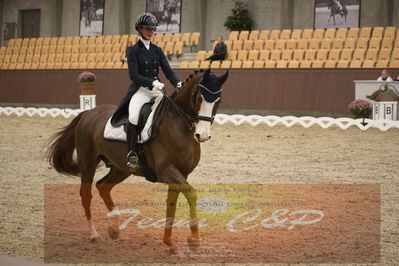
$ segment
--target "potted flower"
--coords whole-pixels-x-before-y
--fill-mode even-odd
[[[94,73],[86,71],[85,71],[81,73],[80,74],[77,80],[80,86],[82,95],[94,95],[95,93],[95,83],[96,77]]]
[[[372,104],[368,101],[363,99],[359,99],[351,102],[348,107],[351,114],[353,114],[355,119],[362,118],[369,118],[370,115],[372,111]]]

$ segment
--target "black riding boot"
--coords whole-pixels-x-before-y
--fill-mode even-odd
[[[137,142],[138,132],[138,128],[137,126],[130,123],[128,123],[127,126],[127,142],[128,148],[127,161],[127,165],[130,169],[134,171],[138,168],[138,158],[136,153],[134,150],[135,147]]]

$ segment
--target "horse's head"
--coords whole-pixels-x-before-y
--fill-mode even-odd
[[[204,142],[211,138],[211,132],[210,127],[215,115],[221,101],[222,93],[222,86],[228,77],[228,71],[220,77],[217,76],[208,69],[207,69],[196,87],[195,85],[191,93],[192,101],[192,106],[194,111],[195,127],[194,138],[199,142]]]

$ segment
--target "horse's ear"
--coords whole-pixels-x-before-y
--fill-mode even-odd
[[[221,86],[227,79],[229,74],[229,73],[228,69],[223,75],[219,77],[219,82]]]
[[[203,79],[205,80],[209,79],[211,69],[210,71],[210,68],[209,68],[204,72]]]

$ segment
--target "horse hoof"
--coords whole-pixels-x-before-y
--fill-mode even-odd
[[[96,236],[91,236],[90,238],[90,242],[94,243],[98,243],[102,239],[100,235],[94,235]]]
[[[187,242],[189,247],[192,248],[196,248],[200,246],[200,240],[199,238],[195,238],[190,236],[188,237],[187,238]]]
[[[169,251],[169,255],[178,255],[179,253],[179,249],[177,248],[170,248]]]
[[[111,226],[108,228],[108,232],[109,236],[111,239],[115,239],[119,238],[120,231],[118,230],[120,229],[116,229]]]

